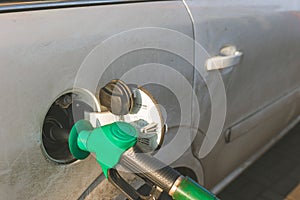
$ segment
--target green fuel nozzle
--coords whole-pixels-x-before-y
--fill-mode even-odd
[[[81,160],[86,158],[90,153],[94,153],[97,161],[100,165],[102,169],[105,176],[108,177],[108,170],[116,166],[119,162],[120,158],[125,151],[136,144],[137,139],[137,135],[136,130],[133,126],[128,123],[124,122],[115,122],[111,124],[99,127],[94,129],[89,121],[84,120],[80,120],[72,127],[69,138],[69,146],[70,150],[74,157]]]
[[[125,122],[115,122],[101,127],[93,128],[90,122],[85,120],[80,120],[72,127],[69,138],[69,148],[74,157],[81,160],[89,156],[90,153],[94,153],[97,161],[100,165],[104,174],[112,184],[122,191],[130,200],[147,199],[157,199],[163,191],[167,192],[174,200],[217,200],[216,196],[189,178],[183,176],[178,172],[147,153],[136,153],[136,146],[138,135],[136,128],[130,124]],[[119,175],[117,170],[113,168],[118,164],[119,164],[141,177],[148,180],[153,184],[153,188],[148,197],[140,194]]]

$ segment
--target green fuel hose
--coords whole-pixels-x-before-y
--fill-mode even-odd
[[[218,198],[216,197],[210,192],[188,177],[185,177],[181,180],[180,180],[178,185],[174,191],[173,193],[171,190],[171,195],[169,191],[169,193],[172,197],[175,200],[217,200]]]
[[[119,164],[131,171],[142,176],[161,188],[171,196],[175,200],[217,200],[218,198],[213,194],[197,183],[188,177],[183,177],[180,173],[164,163],[150,155],[141,153],[137,153],[134,147],[127,150],[121,157]]]

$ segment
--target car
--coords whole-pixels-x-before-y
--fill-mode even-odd
[[[226,1],[190,0],[96,0],[84,1],[75,0],[21,1],[4,1],[0,3],[0,63],[1,89],[0,142],[0,191],[2,199],[106,199],[123,198],[117,190],[105,180],[100,167],[93,157],[80,161],[70,155],[67,144],[53,142],[53,125],[69,130],[77,120],[85,118],[86,112],[99,112],[103,109],[97,97],[100,88],[112,80],[119,79],[127,83],[141,86],[151,94],[159,106],[167,129],[161,149],[157,153],[160,160],[173,167],[183,174],[189,176],[216,194],[298,123],[300,118],[300,3],[296,0],[285,2],[279,0],[242,2],[237,0]],[[140,184],[130,179],[130,183],[139,188]]]

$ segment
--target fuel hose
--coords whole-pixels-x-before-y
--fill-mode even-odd
[[[185,177],[171,167],[165,164],[159,160],[152,156],[144,153],[137,153],[136,147],[132,147],[125,152],[121,157],[119,164],[136,174],[140,174],[144,177],[150,181],[155,185],[158,186],[169,194],[173,199],[178,200],[217,200],[218,198],[213,194],[188,177]]]

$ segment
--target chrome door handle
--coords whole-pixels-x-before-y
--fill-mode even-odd
[[[208,71],[220,69],[222,69],[236,65],[239,63],[240,63],[243,53],[237,50],[235,46],[225,46],[227,47],[223,47],[220,51],[220,55],[207,59],[206,63],[205,64]]]

